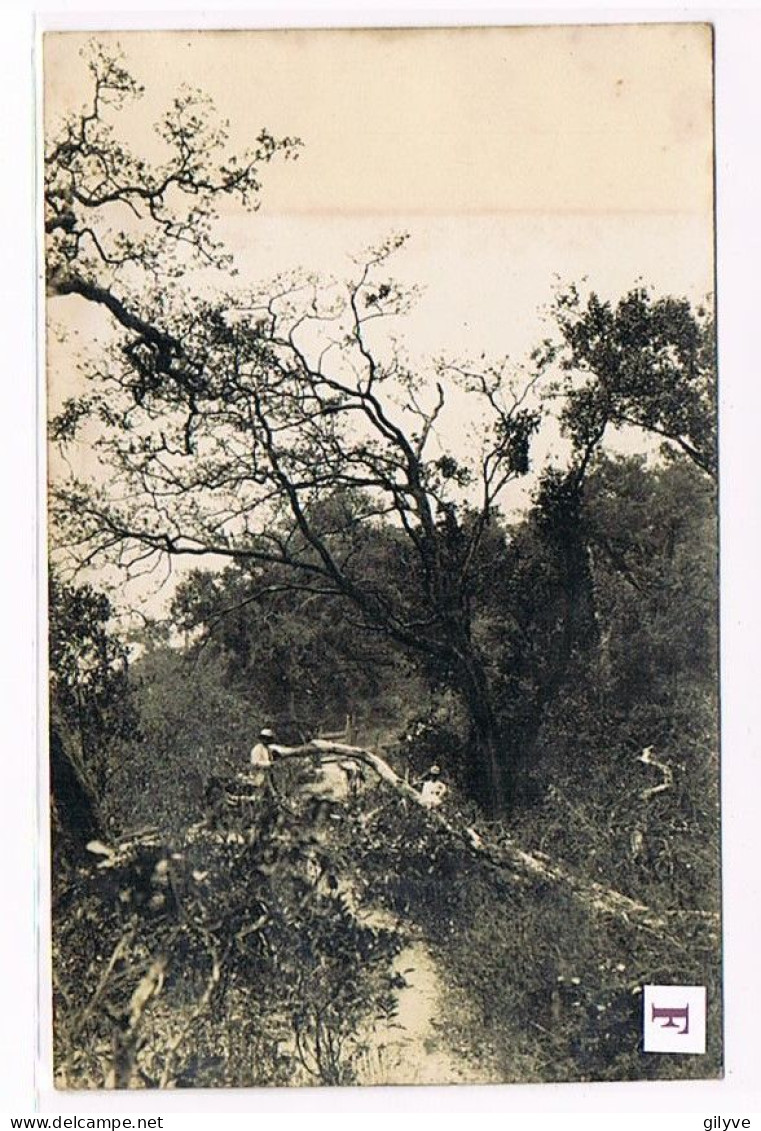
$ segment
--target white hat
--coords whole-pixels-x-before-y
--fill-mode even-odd
[[[274,736],[273,731],[267,728],[262,728],[259,733],[260,737],[265,738],[273,738]]]

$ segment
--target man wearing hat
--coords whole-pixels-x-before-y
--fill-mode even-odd
[[[440,807],[448,791],[446,784],[441,779],[441,768],[437,765],[432,765],[423,781],[420,793],[421,801],[426,808],[432,809]]]
[[[273,759],[270,745],[274,737],[273,731],[268,728],[262,728],[259,733],[259,739],[252,749],[250,755],[251,777],[257,785],[263,785],[267,769],[272,765]]]

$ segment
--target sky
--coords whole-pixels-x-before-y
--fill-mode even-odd
[[[204,90],[230,124],[231,148],[244,147],[265,126],[276,135],[296,135],[304,142],[297,162],[275,161],[263,171],[262,207],[255,215],[226,211],[218,231],[234,252],[243,283],[257,283],[297,267],[345,278],[356,272],[354,257],[395,232],[409,232],[408,243],[394,256],[393,273],[401,282],[421,287],[420,300],[396,330],[408,354],[421,364],[431,356],[523,356],[547,333],[541,317],[558,283],[583,282],[608,298],[618,298],[638,282],[700,302],[713,289],[712,42],[707,25],[656,25],[379,31],[138,32],[98,35],[99,40],[122,46],[129,69],[145,88],[143,100],[118,120],[129,142],[147,156],[161,157],[160,143],[150,127],[183,83]],[[45,124],[50,133],[62,112],[79,107],[87,97],[87,78],[80,51],[90,37],[77,33],[46,33],[44,45]],[[53,407],[72,378],[78,342],[97,342],[103,324],[76,299],[49,303],[49,317],[70,333],[65,346],[48,341],[49,399]]]
[[[264,124],[276,135],[298,135],[304,144],[298,162],[275,162],[265,170],[262,206],[257,216],[230,216],[224,230],[251,276],[263,278],[291,264],[329,271],[345,269],[347,257],[392,229],[413,233],[402,270],[440,293],[444,327],[457,298],[464,309],[476,306],[508,349],[514,322],[529,317],[535,296],[545,302],[552,275],[591,275],[597,288],[617,292],[641,275],[660,289],[702,294],[712,286],[712,195],[711,38],[706,24],[380,31],[137,32],[98,36],[120,46],[146,94],[129,115],[119,115],[134,145],[149,156],[161,150],[149,128],[182,83],[201,88],[230,123],[231,146],[246,145]],[[87,92],[82,33],[48,33],[45,39],[46,120],[52,126],[63,108],[81,105]],[[519,295],[523,308],[507,328],[505,313]]]
[[[144,148],[159,144],[146,136],[145,117],[156,117],[181,81],[205,90],[230,122],[233,141],[254,137],[262,124],[274,132],[301,136],[305,147],[298,176],[288,167],[269,175],[264,212],[324,216],[542,213],[619,215],[624,213],[709,214],[711,206],[711,37],[707,25],[669,24],[595,27],[313,31],[98,33],[100,41],[121,44],[134,74],[147,90],[133,124]],[[48,33],[44,39],[48,120],[61,108],[82,102],[84,70],[78,52],[85,38],[79,33]]]

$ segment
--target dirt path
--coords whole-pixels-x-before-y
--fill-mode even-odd
[[[423,938],[410,935],[410,923],[402,921],[388,910],[363,904],[350,880],[341,876],[337,882],[337,889],[358,922],[376,930],[402,931],[409,942],[392,962],[392,972],[397,982],[396,1009],[392,1018],[373,1021],[358,1035],[355,1068],[358,1085],[438,1085],[494,1082],[497,1078],[488,1059],[479,1060],[471,1048],[458,1047],[462,1041],[463,1021],[469,1013],[468,1005],[456,991],[447,986],[434,955]],[[456,1018],[461,1024],[452,1025]]]
[[[389,1021],[377,1021],[368,1031],[364,1038],[365,1049],[358,1060],[358,1083],[366,1085],[405,1084],[425,1084],[434,1085],[484,1082],[489,1078],[480,1067],[456,1055],[447,1042],[447,993],[430,950],[422,940],[412,940],[394,960],[393,969],[400,982],[395,1016]],[[384,912],[374,910],[362,918],[376,927],[395,927],[395,921]]]

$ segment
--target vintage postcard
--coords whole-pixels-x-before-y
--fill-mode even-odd
[[[48,32],[43,36],[43,160],[49,513],[49,718],[53,1076],[59,1089],[495,1083],[713,1078],[723,1073],[719,817],[716,366],[714,341],[713,36],[708,24],[357,30]]]

